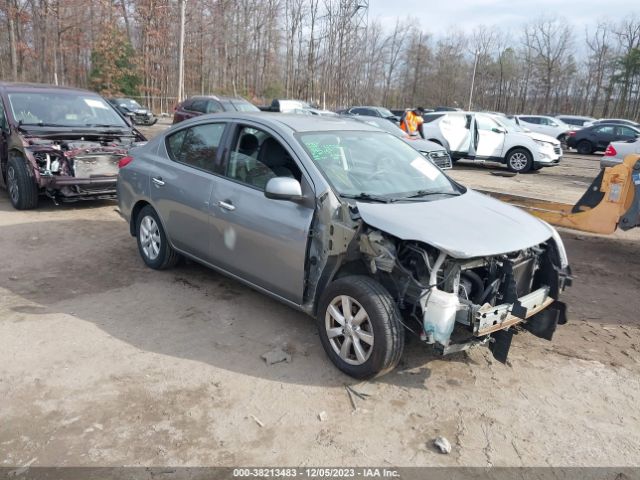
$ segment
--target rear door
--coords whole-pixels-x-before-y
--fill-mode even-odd
[[[309,232],[314,210],[314,194],[311,184],[290,147],[274,132],[265,128],[244,124],[236,127],[224,170],[224,176],[216,178],[211,200],[211,216],[210,237],[213,262],[231,273],[297,304],[302,303],[305,284],[305,264]],[[269,179],[277,176],[293,177],[300,181],[306,200],[298,202],[265,198],[264,189]]]
[[[206,261],[210,261],[209,227],[210,201],[216,167],[220,152],[218,148],[221,144],[227,124],[223,122],[211,122],[184,128],[168,136],[163,147],[160,147],[151,177],[151,199],[163,222],[166,231],[172,243],[176,248]]]
[[[612,125],[602,125],[602,126],[595,128],[592,132],[593,135],[591,141],[596,145],[598,150],[605,150],[609,143],[615,140],[615,134],[617,126]]]
[[[624,126],[617,126],[615,130],[615,141],[624,141],[635,140],[638,135],[632,128]]]
[[[460,157],[473,156],[475,153],[475,148],[474,129],[472,125],[473,121],[471,114],[447,113],[443,117],[438,123],[440,131],[442,135],[449,145],[449,148],[453,156]]]

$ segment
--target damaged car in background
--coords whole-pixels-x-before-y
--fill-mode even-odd
[[[570,284],[570,269],[564,244],[554,228],[520,210],[457,184],[427,158],[395,136],[367,124],[346,119],[288,115],[228,113],[202,116],[179,124],[130,153],[121,163],[118,182],[119,209],[137,243],[142,260],[154,270],[174,266],[183,255],[209,266],[316,318],[322,344],[331,361],[342,371],[356,378],[369,378],[392,370],[402,357],[406,334],[413,335],[444,355],[480,345],[488,346],[497,360],[505,363],[514,332],[526,331],[550,341],[558,324],[566,323],[566,310],[559,293]]]
[[[21,84],[1,83],[0,88],[0,123],[1,127],[0,150],[0,183],[6,188],[12,205],[17,209],[32,209],[37,207],[39,196],[44,194],[56,201],[72,201],[90,199],[115,199],[118,162],[125,156],[130,147],[146,140],[141,133],[136,130],[107,102],[97,94],[84,90],[35,84]]]

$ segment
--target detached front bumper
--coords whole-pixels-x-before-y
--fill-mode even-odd
[[[50,196],[57,198],[63,201],[68,201],[102,199],[113,199],[117,198],[116,184],[117,184],[117,175],[105,175],[80,178],[69,176],[59,176],[41,177],[40,182],[40,186],[45,189]]]

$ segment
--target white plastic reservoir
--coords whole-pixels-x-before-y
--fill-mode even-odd
[[[423,324],[425,333],[436,341],[446,346],[448,343],[454,327],[456,315],[459,305],[459,300],[457,295],[453,293],[448,293],[433,287],[428,294],[421,300],[421,304],[423,311]]]

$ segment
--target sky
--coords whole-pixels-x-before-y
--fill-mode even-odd
[[[369,0],[369,19],[378,19],[387,27],[393,27],[398,17],[403,19],[409,16],[415,17],[424,29],[437,35],[446,34],[448,30],[453,29],[469,32],[482,23],[488,26],[499,25],[501,29],[515,31],[528,21],[541,15],[562,17],[574,26],[576,33],[583,33],[586,27],[593,27],[600,21],[607,19],[617,21],[634,13],[640,16],[640,0]]]

